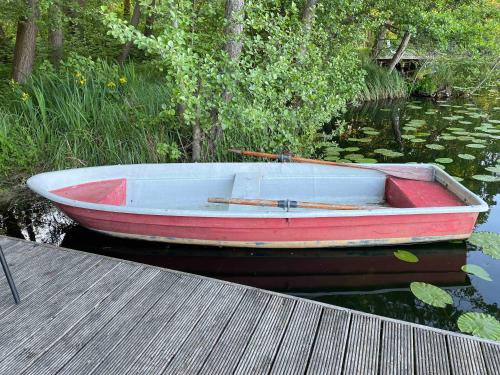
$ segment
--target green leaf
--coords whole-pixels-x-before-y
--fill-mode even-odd
[[[453,159],[449,158],[438,158],[434,160],[438,163],[447,164],[448,164],[453,162]]]
[[[462,159],[468,160],[472,160],[475,159],[475,156],[468,154],[458,154],[458,157]]]
[[[427,144],[424,146],[430,149],[437,150],[441,150],[445,149],[445,147],[441,145],[437,144]]]
[[[482,144],[479,144],[473,143],[471,144],[466,144],[466,147],[473,148],[477,148],[477,149],[481,148],[485,148],[486,146]]]
[[[461,332],[468,333],[481,338],[493,340],[500,341],[500,322],[492,316],[488,314],[481,313],[475,312],[468,312],[462,315],[457,319],[457,324]]]
[[[428,283],[422,282],[412,282],[410,285],[410,289],[415,296],[423,302],[436,307],[440,307],[444,308],[448,304],[452,304],[453,302],[451,296],[444,290],[438,287]]]
[[[401,260],[406,262],[415,263],[419,261],[418,257],[412,253],[408,251],[404,250],[398,250],[393,253],[395,257]]]
[[[482,249],[482,252],[490,256],[495,259],[500,259],[500,234],[495,233],[491,232],[475,232],[469,237],[468,242],[473,245]]]
[[[484,168],[488,171],[493,173],[500,174],[500,166],[494,166],[490,167]]]
[[[472,178],[476,180],[487,182],[496,182],[500,181],[500,177],[496,177],[491,175],[473,175]]]
[[[461,267],[462,271],[476,276],[482,279],[489,281],[493,281],[490,276],[488,272],[481,267],[481,266],[473,264],[466,264]]]

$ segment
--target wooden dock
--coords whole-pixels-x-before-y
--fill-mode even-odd
[[[0,240],[21,296],[22,304],[14,305],[6,280],[0,271],[0,374],[229,374],[468,374],[500,374],[500,345],[484,340],[257,289],[175,271],[0,236]]]

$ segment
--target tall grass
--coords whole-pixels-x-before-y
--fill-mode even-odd
[[[360,91],[356,97],[356,101],[373,101],[385,99],[400,98],[408,96],[408,86],[406,81],[397,71],[389,72],[387,69],[367,60],[363,64],[363,68],[366,73],[364,83]]]
[[[114,66],[99,62],[97,67],[83,71],[67,69],[62,73],[56,73],[50,70],[37,72],[29,83],[23,86],[14,85],[0,107],[0,171],[4,176],[14,173],[29,174],[44,170],[107,164],[171,161],[171,155],[162,151],[159,145],[172,143],[176,137],[175,126],[161,118],[162,106],[168,99],[169,93],[163,81],[150,72],[138,73],[134,65],[129,65],[121,70]]]

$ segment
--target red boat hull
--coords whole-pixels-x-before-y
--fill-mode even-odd
[[[301,248],[319,247],[366,246],[389,244],[441,241],[453,239],[463,239],[469,237],[472,232],[478,213],[398,215],[345,217],[291,218],[230,218],[150,215],[111,212],[59,205],[71,218],[88,228],[117,236],[176,243],[203,244],[225,246]]]

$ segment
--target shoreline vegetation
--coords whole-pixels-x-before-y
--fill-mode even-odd
[[[402,3],[386,1],[367,3],[348,2],[343,6],[325,0],[273,1],[228,0],[223,2],[162,1],[94,0],[62,2],[58,0],[28,0],[21,2],[7,0],[0,5],[0,172],[3,185],[11,185],[34,173],[48,170],[106,164],[234,160],[226,151],[230,147],[278,152],[284,149],[309,157],[327,143],[333,144],[342,131],[342,117],[349,106],[357,103],[418,95],[442,97],[473,94],[499,78],[498,59],[499,10],[492,2],[483,0],[460,4],[451,1]],[[414,51],[438,50],[437,57],[421,62],[410,73],[399,68],[409,47]],[[388,64],[382,67],[376,60],[385,49],[390,51]],[[325,124],[337,123],[335,131],[326,138],[322,132]]]

